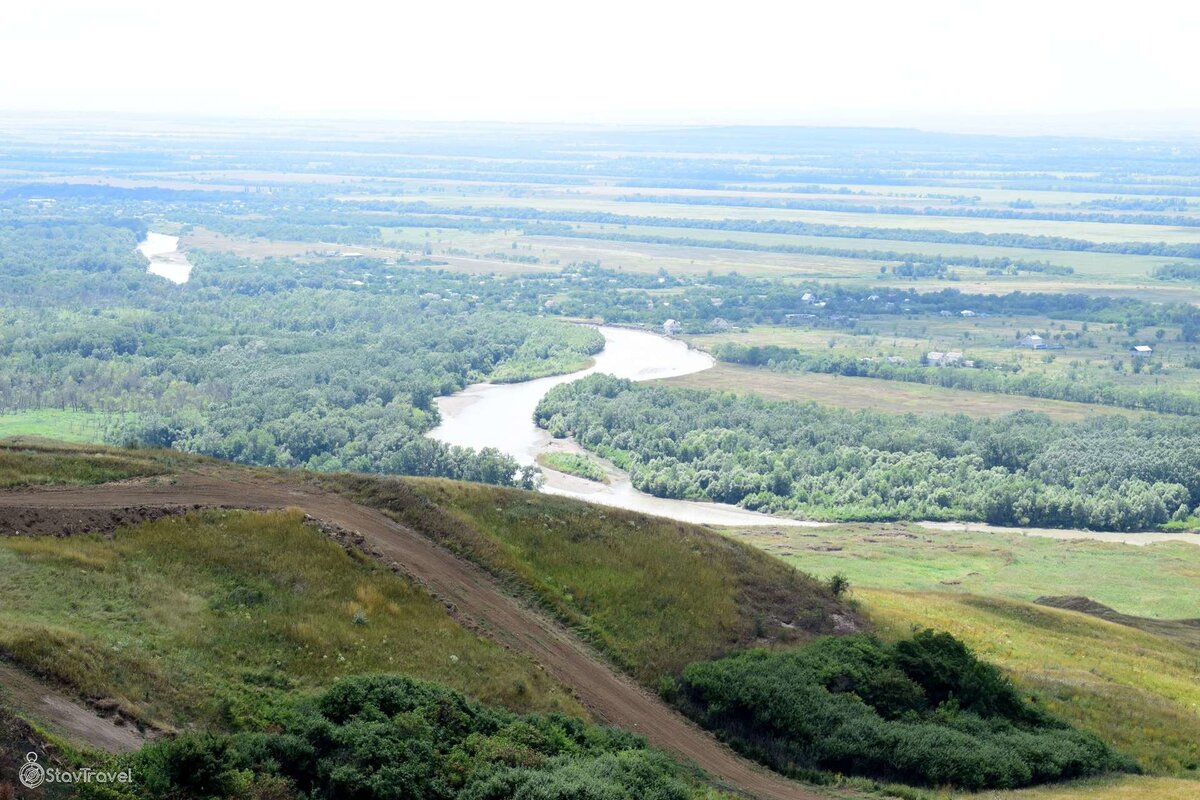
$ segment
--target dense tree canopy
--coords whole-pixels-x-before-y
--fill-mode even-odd
[[[628,469],[635,487],[658,496],[714,500],[762,510],[826,519],[969,519],[994,523],[1112,529],[1141,529],[1188,516],[1200,500],[1200,427],[1189,419],[1096,417],[1074,424],[1056,423],[1043,414],[1020,412],[993,419],[973,419],[964,415],[896,415],[829,408],[810,403],[765,401],[757,396],[645,386],[601,374],[552,389],[536,410],[536,422],[556,436],[568,436]]]

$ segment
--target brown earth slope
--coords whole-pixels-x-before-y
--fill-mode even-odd
[[[458,619],[503,645],[528,654],[563,684],[570,687],[598,720],[642,734],[652,744],[695,763],[720,782],[760,798],[803,800],[820,796],[742,758],[627,677],[620,674],[563,626],[505,593],[490,574],[381,514],[336,495],[248,476],[228,477],[193,473],[182,475],[171,485],[131,482],[109,485],[0,491],[0,530],[19,514],[28,516],[38,509],[85,512],[80,517],[90,519],[104,511],[159,507],[236,507],[254,509],[296,507],[319,520],[362,534],[365,548],[386,562],[396,562],[402,570],[425,584]]]

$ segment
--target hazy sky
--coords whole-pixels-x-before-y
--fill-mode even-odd
[[[6,6],[0,31],[0,109],[8,111],[135,111],[231,115],[530,121],[661,122],[862,120],[876,123],[953,115],[1046,114],[1200,108],[1194,52],[1200,37],[1200,4],[1179,2],[1062,2],[1058,0],[972,2],[905,0],[815,3],[738,0],[723,3],[608,0],[604,2],[423,0],[294,2],[139,0],[41,0]]]

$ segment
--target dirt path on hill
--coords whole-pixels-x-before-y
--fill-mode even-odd
[[[504,593],[492,576],[375,510],[360,506],[343,497],[297,486],[251,478],[228,478],[186,473],[173,484],[144,483],[0,491],[0,528],[19,513],[30,519],[40,510],[86,510],[91,512],[150,507],[233,507],[255,509],[297,507],[315,518],[363,534],[365,546],[387,562],[398,562],[404,571],[420,580],[459,620],[506,647],[528,654],[564,685],[570,687],[597,720],[642,734],[651,744],[696,763],[718,781],[759,798],[774,800],[817,800],[821,795],[761,768],[738,755],[624,675],[619,674],[573,634],[553,620]]]
[[[0,700],[33,717],[37,722],[48,725],[54,732],[65,734],[69,739],[86,742],[96,748],[112,753],[128,752],[139,748],[147,738],[129,724],[117,724],[117,717],[107,718],[22,671],[0,661]]]

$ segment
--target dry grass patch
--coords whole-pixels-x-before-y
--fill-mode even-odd
[[[906,592],[871,589],[857,591],[868,614],[886,636],[906,636],[914,625],[948,631],[971,646],[981,657],[1001,667],[1051,711],[1083,729],[1090,730],[1155,773],[1200,776],[1200,652],[1155,635],[1076,612],[1047,608],[1017,601],[929,592]]]
[[[524,657],[507,652],[463,628],[423,590],[365,557],[350,554],[306,523],[300,512],[199,512],[118,530],[112,538],[0,539],[0,653],[32,672],[70,687],[83,697],[115,699],[133,718],[165,727],[190,726],[229,728],[259,724],[284,697],[324,687],[347,675],[394,672],[443,683],[484,700],[520,710],[583,712],[569,694]]]

